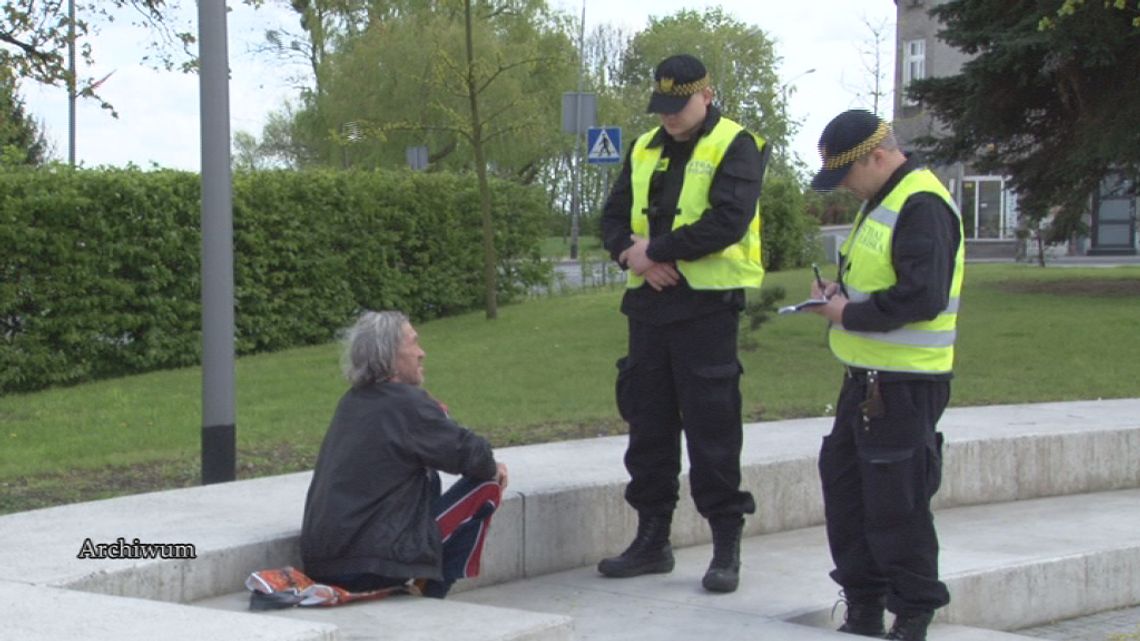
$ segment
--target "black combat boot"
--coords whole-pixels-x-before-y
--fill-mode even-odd
[[[636,536],[628,548],[618,556],[604,559],[597,566],[600,573],[608,577],[619,578],[628,578],[650,573],[667,573],[672,571],[675,563],[669,540],[672,514],[654,516],[639,516],[639,522]]]
[[[889,639],[907,641],[925,641],[927,629],[933,617],[933,612],[920,612],[922,613],[901,614],[897,616],[891,629],[885,638]]]
[[[740,551],[741,536],[744,519],[739,515],[715,516],[710,519],[714,549],[712,561],[702,580],[703,587],[708,591],[725,593],[735,591],[739,585]]]
[[[883,624],[885,610],[884,599],[880,598],[859,600],[849,599],[844,600],[846,607],[844,618],[844,624],[838,628],[839,632],[879,638],[883,637],[886,631]]]

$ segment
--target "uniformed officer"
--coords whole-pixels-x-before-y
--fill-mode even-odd
[[[841,631],[882,638],[884,607],[897,615],[887,638],[923,641],[934,610],[949,603],[948,589],[938,578],[938,543],[929,502],[940,486],[942,435],[935,429],[949,398],[964,259],[961,217],[949,193],[932,172],[907,157],[899,148],[890,126],[868,111],[854,110],[837,115],[825,128],[819,142],[823,166],[811,183],[814,190],[846,189],[865,201],[842,248],[838,282],[813,283],[811,295],[828,297],[827,303],[811,310],[830,320],[829,341],[833,354],[847,366],[831,433],[824,439],[819,460],[830,549],[836,567],[830,575],[841,586],[848,607]]]
[[[669,541],[672,514],[678,500],[681,433],[685,434],[691,466],[691,492],[699,512],[711,523],[715,553],[701,584],[712,592],[734,592],[739,582],[739,544],[745,515],[756,510],[751,493],[740,490],[741,406],[737,334],[745,287],[760,287],[763,275],[758,200],[769,151],[763,139],[723,116],[713,102],[714,94],[705,65],[691,54],[665,58],[654,71],[655,86],[647,111],[659,115],[661,125],[634,140],[605,206],[602,222],[603,243],[614,259],[630,273],[621,308],[629,324],[629,353],[618,361],[617,398],[618,410],[630,427],[625,463],[631,478],[624,496],[639,516],[637,536],[622,554],[600,561],[598,571],[611,578],[672,571],[674,562]]]

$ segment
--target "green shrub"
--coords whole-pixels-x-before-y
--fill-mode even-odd
[[[762,223],[762,253],[766,270],[777,271],[805,266],[811,263],[819,251],[817,222],[805,214],[805,200],[798,181],[789,175],[773,172],[765,178],[760,200]]]
[[[0,171],[0,291],[0,393],[195,364],[200,359],[200,183],[197,174],[173,171],[142,172],[136,169],[73,170],[55,167],[41,170]],[[400,172],[279,172],[238,173],[234,178],[233,208],[236,347],[240,355],[326,341],[360,309],[400,309],[421,320],[476,309],[483,303],[481,233],[477,189],[473,176]],[[493,185],[500,300],[506,301],[550,277],[539,257],[538,244],[544,233],[544,203],[540,190],[497,181]]]

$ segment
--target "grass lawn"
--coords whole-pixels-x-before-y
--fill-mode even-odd
[[[488,436],[497,446],[620,433],[624,430],[613,406],[614,362],[625,350],[625,318],[617,311],[621,290],[607,289],[537,299],[501,308],[499,320],[488,323],[480,312],[417,325],[426,353],[427,389],[449,405],[454,418]],[[952,406],[1140,396],[1140,267],[1108,269],[1041,268],[1019,265],[972,264],[967,267]],[[199,463],[201,371],[196,367],[0,398],[0,512],[196,483]],[[343,385],[338,372],[339,346],[331,344],[239,359],[237,367],[237,417],[240,478],[309,469]],[[756,333],[758,348],[741,353],[746,419],[764,420],[828,414],[837,391],[842,370],[827,350],[823,320],[812,314],[773,318]],[[784,285],[791,301],[807,294],[808,270],[770,274],[765,285]]]

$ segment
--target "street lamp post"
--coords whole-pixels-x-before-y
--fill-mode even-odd
[[[69,166],[74,168],[76,163],[76,110],[77,88],[76,45],[76,17],[74,0],[69,0],[68,5],[68,61],[69,65],[68,78],[68,102],[69,106],[68,117],[68,150]]]
[[[226,27],[226,6],[224,0],[199,0],[198,9],[200,72],[201,169],[201,213],[202,255],[201,266],[202,301],[202,451],[201,472],[203,485],[236,479],[236,455],[233,242],[232,211],[232,180],[230,151],[229,72]]]
[[[816,72],[816,68],[809,68],[795,76],[781,85],[782,107],[786,118],[787,112],[787,106],[789,89],[793,87],[796,81],[805,76]]]
[[[789,80],[780,85],[781,99],[781,109],[784,123],[788,128],[788,136],[790,137],[792,133],[792,128],[789,124],[788,117],[788,107],[789,89],[793,87],[795,82],[803,77],[816,72],[816,68],[810,68],[794,76]],[[784,145],[788,144],[787,140]]]

